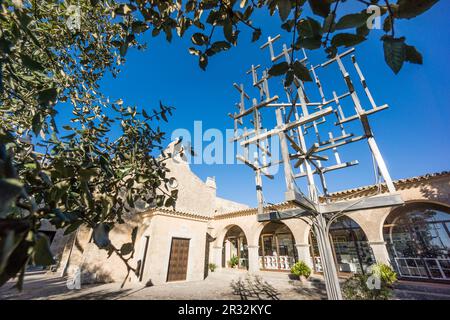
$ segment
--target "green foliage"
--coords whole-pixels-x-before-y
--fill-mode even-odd
[[[209,263],[208,266],[209,270],[212,272],[214,272],[216,270],[217,266],[217,265],[213,263]]]
[[[388,300],[392,295],[392,286],[397,279],[396,273],[388,266],[384,264],[377,264],[372,267],[370,272],[364,275],[360,274],[355,274],[344,283],[342,287],[343,297],[348,300]],[[379,279],[379,288],[373,286],[375,278]]]
[[[2,79],[0,92],[0,285],[19,274],[18,283],[19,289],[27,262],[46,266],[54,263],[47,239],[38,233],[41,219],[46,219],[57,228],[64,228],[67,235],[83,225],[94,229],[94,242],[99,248],[125,255],[132,252],[129,245],[116,250],[109,241],[108,233],[116,223],[123,223],[125,215],[135,214],[138,202],[147,206],[159,203],[173,206],[177,193],[168,187],[170,177],[163,158],[154,157],[161,151],[164,134],[157,123],[161,120],[167,122],[174,108],[161,104],[151,112],[132,106],[126,106],[122,98],[112,103],[99,91],[99,82],[104,74],[109,72],[116,77],[123,62],[124,48],[139,46],[132,31],[144,32],[143,24],[127,19],[117,21],[113,19],[113,9],[101,1],[95,6],[89,0],[79,1],[82,14],[80,28],[75,31],[68,29],[66,1],[2,1],[0,15],[0,48]],[[69,108],[72,116],[57,125],[55,117],[64,108]],[[125,7],[115,13],[126,15],[129,9]]]
[[[383,36],[384,47],[384,51],[385,57],[386,62],[390,67],[396,74],[400,71],[406,58],[406,50],[405,39],[404,37],[396,39],[391,36]]]
[[[107,72],[117,77],[129,50],[146,48],[139,37],[149,31],[153,37],[163,35],[169,43],[174,36],[191,38],[193,45],[188,52],[196,57],[200,68],[206,70],[210,58],[237,45],[242,28],[250,28],[253,43],[262,37],[263,30],[253,24],[252,16],[256,10],[267,10],[271,16],[277,12],[283,29],[293,34],[292,64],[275,64],[268,72],[273,76],[285,75],[285,85],[289,86],[294,80],[311,81],[310,71],[295,58],[296,51],[303,48],[313,50],[323,48],[331,58],[342,47],[352,46],[369,39],[370,31],[364,23],[366,7],[370,4],[378,5],[385,20],[383,27],[386,34],[382,39],[386,62],[396,74],[406,62],[421,64],[424,59],[416,48],[406,43],[406,39],[395,34],[397,21],[416,18],[434,6],[438,0],[399,0],[389,5],[381,1],[359,2],[360,7],[340,17],[341,9],[350,1],[336,0],[269,0],[265,1],[207,0],[98,1],[82,0],[75,2],[80,14],[80,25],[70,25],[68,21],[73,18],[68,2],[60,0],[2,0],[0,4],[0,259],[0,285],[17,275],[20,288],[26,264],[34,259],[43,264],[52,264],[46,242],[37,236],[41,219],[47,219],[57,228],[64,228],[67,235],[82,225],[95,229],[95,243],[100,247],[129,255],[130,247],[112,248],[107,232],[117,223],[123,223],[123,215],[135,214],[137,204],[174,206],[178,192],[168,187],[169,173],[164,163],[165,157],[155,157],[161,152],[164,135],[158,122],[167,122],[174,108],[161,104],[150,111],[141,107],[129,106],[121,99],[113,102],[102,95],[99,82]],[[73,115],[56,123],[56,117],[63,108]],[[312,8],[312,17],[304,16],[305,6]]]
[[[383,1],[360,1],[350,7],[349,1],[339,0],[273,0],[261,1],[212,0],[206,1],[195,0],[183,1],[174,0],[168,1],[143,1],[133,0],[126,4],[113,2],[111,7],[116,7],[113,14],[130,19],[131,31],[120,44],[124,44],[124,55],[129,44],[135,44],[136,35],[151,30],[153,37],[164,33],[167,40],[171,41],[173,34],[183,37],[187,32],[191,32],[191,38],[195,51],[191,47],[188,51],[198,57],[200,69],[206,70],[209,58],[223,50],[211,50],[212,44],[218,42],[226,42],[230,48],[237,45],[239,36],[243,28],[249,28],[252,32],[251,42],[257,41],[262,35],[261,28],[253,24],[252,16],[256,10],[267,10],[271,16],[277,11],[282,28],[293,33],[294,40],[292,46],[297,50],[302,48],[311,49],[318,49],[323,47],[330,56],[336,54],[338,47],[342,46],[346,47],[353,46],[367,40],[371,30],[367,28],[366,23],[371,16],[366,10],[368,6],[373,5],[378,6],[382,15],[385,19],[384,29],[392,38],[396,38],[394,25],[398,20],[414,18],[426,12],[436,4],[439,0],[400,0],[387,2]],[[307,17],[303,13],[308,6],[312,12],[312,17]],[[396,72],[399,64],[388,64]],[[339,35],[335,33],[342,30],[346,30]],[[404,61],[412,62],[406,58]],[[345,16],[340,12],[346,12]]]
[[[311,270],[309,266],[303,261],[297,261],[291,268],[291,270],[290,270],[293,275],[298,276],[298,277],[303,276],[306,278],[308,278],[310,276],[311,272]]]
[[[233,268],[239,265],[239,260],[237,256],[235,255],[233,255],[228,262],[228,266],[232,268]]]
[[[372,274],[374,274],[378,276],[381,280],[383,282],[387,285],[389,285],[389,286],[393,284],[397,281],[397,275],[395,271],[389,266],[385,264],[381,263],[378,263],[371,267]]]

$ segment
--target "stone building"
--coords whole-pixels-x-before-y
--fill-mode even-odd
[[[288,272],[294,261],[303,260],[317,273],[321,272],[321,261],[314,236],[308,221],[295,218],[280,221],[258,222],[256,209],[228,200],[217,197],[215,179],[209,178],[204,182],[191,171],[188,164],[179,156],[167,163],[176,181],[173,187],[178,189],[178,200],[175,209],[155,208],[138,213],[127,219],[127,223],[115,227],[109,236],[117,249],[130,240],[132,229],[137,227],[135,250],[128,263],[136,270],[127,277],[126,264],[114,253],[98,249],[92,241],[90,231],[81,227],[73,234],[64,237],[62,230],[55,232],[48,228],[46,233],[53,237],[52,247],[59,260],[57,272],[70,275],[80,266],[86,281],[125,281],[159,284],[169,281],[191,280],[203,280],[208,274],[208,264],[214,263],[218,268],[243,268],[252,272],[260,270]],[[353,211],[336,220],[329,229],[336,262],[340,275],[365,272],[369,266],[376,262],[391,264],[402,279],[434,281],[450,281],[450,172],[443,172],[395,181],[395,186],[405,202],[402,206]],[[328,200],[334,202],[365,197],[386,192],[384,185],[372,185],[333,193]],[[294,203],[285,202],[265,208],[269,210],[281,212],[294,208]]]

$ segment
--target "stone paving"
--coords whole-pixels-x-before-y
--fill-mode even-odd
[[[120,288],[120,283],[82,285],[80,290],[69,290],[66,285],[66,279],[40,271],[26,274],[23,292],[18,292],[14,287],[14,282],[10,281],[0,288],[0,300],[7,299],[33,299],[42,300],[65,299],[99,300],[118,299],[155,300],[212,300],[216,299],[235,300],[253,300],[257,299],[270,300],[309,300],[326,299],[325,289],[322,278],[318,276],[311,276],[307,282],[303,283],[297,280],[290,280],[287,274],[272,272],[260,272],[250,275],[246,271],[234,270],[220,270],[210,274],[204,281],[182,282],[175,282],[147,287],[140,284],[127,283],[124,288]],[[443,299],[450,300],[450,284],[431,284],[404,282],[400,282],[395,291],[395,299]]]
[[[234,270],[230,272],[223,272],[217,271],[210,274],[204,281],[176,282],[146,287],[141,284],[134,284],[128,283],[121,289],[119,283],[114,283],[91,285],[82,285],[80,290],[69,290],[66,285],[66,279],[52,275],[45,274],[45,272],[34,272],[26,275],[23,291],[19,292],[13,287],[15,282],[11,281],[0,288],[0,299],[43,299],[47,300],[56,299],[140,299],[148,300],[152,299],[195,300],[218,299],[234,300],[271,299],[325,299],[326,295],[323,284],[319,278],[313,278],[305,283],[290,280],[286,274],[278,273],[259,273],[251,276],[246,272]]]

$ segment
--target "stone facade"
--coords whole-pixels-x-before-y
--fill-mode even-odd
[[[248,270],[252,272],[261,269],[260,260],[261,232],[268,223],[257,222],[257,210],[244,205],[217,197],[215,181],[209,177],[205,183],[191,171],[188,164],[179,156],[166,164],[177,181],[178,199],[175,209],[167,209],[155,208],[136,214],[122,225],[118,225],[111,231],[110,238],[116,249],[130,241],[131,229],[139,227],[133,256],[129,261],[130,266],[140,271],[136,273],[131,272],[127,278],[127,267],[115,253],[108,256],[108,252],[99,249],[92,243],[90,231],[81,228],[74,234],[67,236],[57,235],[52,247],[60,259],[58,271],[62,274],[70,274],[73,269],[80,266],[87,279],[94,281],[138,281],[145,283],[159,284],[167,281],[172,238],[189,239],[189,251],[186,275],[186,281],[203,280],[208,272],[208,263],[214,263],[219,269],[225,264],[223,259],[230,259],[224,252],[224,242],[227,232],[236,225],[243,231],[246,239],[246,249],[248,253]],[[417,203],[439,204],[450,213],[450,172],[439,173],[395,181],[395,185],[406,205]],[[377,262],[391,263],[383,234],[383,225],[388,215],[397,208],[391,207],[384,207],[375,209],[354,211],[346,214],[362,228]],[[282,221],[292,233],[298,261],[303,259],[308,265],[313,266],[310,243],[310,226],[307,220],[288,219]],[[342,201],[386,192],[385,185],[365,187],[333,193],[330,197],[331,201]],[[286,202],[265,209],[281,211],[294,208],[294,204]]]

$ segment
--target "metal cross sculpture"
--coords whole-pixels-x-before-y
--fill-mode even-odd
[[[399,205],[404,203],[396,190],[376,142],[369,123],[369,116],[375,113],[387,109],[388,105],[378,106],[375,102],[360,68],[353,53],[356,49],[352,48],[321,64],[311,66],[305,52],[303,59],[299,60],[312,76],[313,84],[320,101],[312,103],[305,83],[295,76],[290,84],[284,81],[283,88],[286,99],[284,103],[278,95],[271,95],[269,88],[269,80],[273,79],[266,68],[259,77],[260,65],[254,66],[246,73],[252,76],[252,84],[259,92],[259,99],[251,99],[251,106],[245,107],[251,97],[245,92],[243,84],[232,84],[240,94],[237,113],[228,115],[233,119],[235,133],[232,141],[238,143],[243,149],[243,155],[236,155],[238,159],[254,170],[258,205],[258,222],[296,218],[303,219],[312,226],[319,248],[327,291],[328,299],[342,299],[337,271],[328,234],[330,225],[346,212],[363,209]],[[378,176],[382,177],[386,185],[388,193],[363,197],[356,200],[330,201],[325,175],[329,172],[350,167],[358,164],[358,160],[342,162],[338,148],[363,140],[367,141]],[[262,181],[263,177],[273,179],[274,175],[270,173],[270,167],[283,165],[286,188],[285,200],[296,204],[296,209],[280,212],[267,212],[263,194]],[[334,90],[328,98],[318,76],[319,71],[337,63],[345,85],[343,93],[337,94]],[[282,52],[276,56],[273,43],[282,38],[278,35],[273,38],[269,37],[267,43],[261,46],[262,51],[268,47],[272,64],[282,59],[290,65],[292,61],[292,49],[284,44]],[[368,106],[364,106],[342,60],[350,55],[353,66],[360,80]],[[344,124],[358,121],[363,133],[358,135],[346,132]],[[270,145],[277,137],[281,151],[281,159],[272,159]],[[299,178],[307,178],[307,192],[303,193],[295,182]],[[265,127],[263,123],[263,115],[269,118],[271,113],[277,125]],[[354,110],[344,110],[342,102],[345,98],[350,100]],[[334,159],[333,163],[324,167],[323,163],[330,162],[330,157]],[[323,128],[326,124],[332,127],[325,132]],[[250,155],[250,147],[254,148],[254,154]],[[315,177],[321,182],[317,185]],[[329,158],[325,153],[332,153]],[[339,132],[333,135],[333,130]]]

